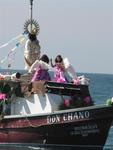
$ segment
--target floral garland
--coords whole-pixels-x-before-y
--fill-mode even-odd
[[[107,98],[106,104],[109,106],[113,106],[113,97],[108,99]]]
[[[1,104],[2,106],[3,102],[4,104],[7,99],[7,95],[3,93],[0,93],[0,106]]]
[[[71,99],[63,99],[63,102],[60,104],[59,109],[68,109],[77,108],[90,106],[94,105],[94,101],[93,103],[91,96],[87,95],[89,96],[85,96],[83,97],[79,95],[75,95],[71,97],[69,98]]]
[[[2,82],[0,84],[0,108],[3,104],[7,104],[10,100],[11,89],[9,85]]]

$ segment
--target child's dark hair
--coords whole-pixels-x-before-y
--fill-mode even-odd
[[[47,63],[49,63],[49,59],[47,55],[46,54],[42,55],[43,56],[39,59]]]
[[[62,56],[61,55],[57,55],[57,57],[55,59],[55,63],[60,62],[64,61],[63,60]],[[59,60],[58,61],[58,59],[59,59]]]

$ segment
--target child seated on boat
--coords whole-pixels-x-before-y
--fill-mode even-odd
[[[50,59],[51,63],[51,66],[55,68],[54,76],[54,80],[57,82],[64,83],[66,83],[70,81],[67,79],[70,77],[73,83],[77,85],[79,84],[79,81],[77,76],[75,72],[73,67],[72,66],[69,62],[67,58],[63,59],[61,55],[57,55],[57,57],[55,59],[55,63],[53,66],[52,59]],[[68,78],[67,77],[68,74]]]
[[[41,60],[36,60],[32,65],[29,70],[29,73],[35,72],[33,75],[31,82],[42,80],[50,80],[51,79],[49,74],[48,71],[50,67],[49,64],[49,60],[48,56],[44,54],[45,55],[41,55],[43,56],[39,59]]]

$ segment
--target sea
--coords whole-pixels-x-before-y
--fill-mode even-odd
[[[108,74],[92,73],[78,73],[78,76],[83,75],[90,79],[89,90],[95,104],[106,104],[106,101],[111,98],[113,97],[113,74]],[[77,148],[75,147],[66,147],[64,144],[61,148],[60,146],[44,147],[40,145],[36,144],[34,145],[28,145],[18,144],[20,145],[12,144],[8,145],[0,144],[0,150],[78,150],[78,149],[82,150],[84,148],[82,147]],[[103,149],[104,150],[113,150],[113,127],[112,125],[108,135],[105,145]],[[87,146],[86,150],[90,150],[92,148],[88,147]],[[0,72],[3,73],[4,73],[4,70],[1,69]],[[13,73],[17,71],[15,70],[13,70],[13,71],[9,73]],[[95,148],[94,148],[95,150],[97,149]],[[8,69],[7,72],[9,71]],[[6,73],[6,70],[5,71]]]

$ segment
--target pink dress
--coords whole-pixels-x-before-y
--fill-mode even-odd
[[[36,60],[35,62],[31,67],[29,71],[30,73],[35,71],[35,72],[32,78],[31,82],[42,80],[50,80],[50,76],[48,71],[49,69],[49,65],[46,63],[40,60]]]
[[[50,76],[47,69],[41,69],[41,67],[38,67],[35,72],[31,81],[32,82],[42,80],[47,80],[47,81],[51,80]]]
[[[56,66],[55,69],[54,78],[55,82],[63,83],[67,83],[67,81],[64,74],[64,70],[63,72],[59,67]]]

